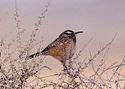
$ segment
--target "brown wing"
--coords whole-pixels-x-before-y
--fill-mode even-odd
[[[75,42],[74,44],[73,40],[68,38],[67,40],[66,38],[63,42],[59,42],[58,45],[54,47],[49,50],[49,55],[50,55],[57,59],[61,61],[69,59],[73,56],[75,47]]]

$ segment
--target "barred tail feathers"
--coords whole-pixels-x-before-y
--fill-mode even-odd
[[[31,59],[39,56],[43,53],[42,52],[39,52],[35,53],[29,56],[29,59]]]

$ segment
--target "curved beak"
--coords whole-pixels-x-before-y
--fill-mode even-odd
[[[76,34],[74,35],[81,33],[83,33],[83,31],[79,31],[74,33]]]

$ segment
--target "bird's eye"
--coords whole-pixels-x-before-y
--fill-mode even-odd
[[[63,33],[63,37],[66,37],[70,34],[65,33],[64,35]]]

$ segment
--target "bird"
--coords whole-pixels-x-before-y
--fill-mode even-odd
[[[75,32],[71,30],[65,30],[65,31],[61,33],[57,39],[56,39],[41,51],[35,53],[30,55],[29,58],[31,59],[37,57],[41,55],[46,55],[51,56],[63,63],[67,61],[65,60],[67,60],[71,59],[75,52],[76,48],[76,35],[80,33],[83,33],[83,31],[79,31]]]

